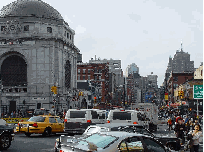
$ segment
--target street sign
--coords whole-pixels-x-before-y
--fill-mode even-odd
[[[193,85],[193,98],[196,99],[203,99],[203,85]]]

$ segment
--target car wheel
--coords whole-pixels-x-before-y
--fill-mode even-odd
[[[24,134],[28,137],[30,137],[31,133],[26,133]]]
[[[50,136],[51,134],[51,129],[47,128],[44,130],[43,136]]]
[[[167,147],[168,148],[171,150],[174,150],[174,146],[172,144],[168,144]]]
[[[0,145],[1,149],[4,149],[5,150],[9,148],[11,144],[11,142],[9,136],[10,135],[2,135],[0,138]]]

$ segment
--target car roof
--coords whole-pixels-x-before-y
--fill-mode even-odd
[[[123,124],[119,123],[106,123],[105,124],[101,124],[91,125],[92,126],[108,127],[117,127],[131,125],[127,123],[121,123]]]
[[[48,117],[52,117],[59,118],[59,116],[46,115],[39,115],[37,116]]]
[[[100,132],[100,134],[104,134],[113,136],[118,137],[125,137],[138,136],[148,136],[143,134],[137,133],[131,133],[123,131],[110,131],[108,132]],[[149,135],[148,137],[150,137]]]

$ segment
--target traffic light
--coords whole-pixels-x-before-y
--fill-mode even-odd
[[[181,92],[181,91],[178,91],[178,95],[180,98]]]
[[[57,94],[57,87],[56,86],[52,86],[51,88],[51,92],[54,92],[52,93]]]
[[[51,92],[55,92],[54,91],[55,86],[52,86],[51,88]]]
[[[94,103],[96,103],[96,97],[94,97]]]
[[[181,96],[184,97],[184,91],[181,91]]]

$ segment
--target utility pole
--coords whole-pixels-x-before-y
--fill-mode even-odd
[[[0,116],[2,119],[2,114],[1,116],[2,110],[1,112],[2,106],[2,100],[1,102],[2,96],[2,85],[1,74],[0,77]]]

